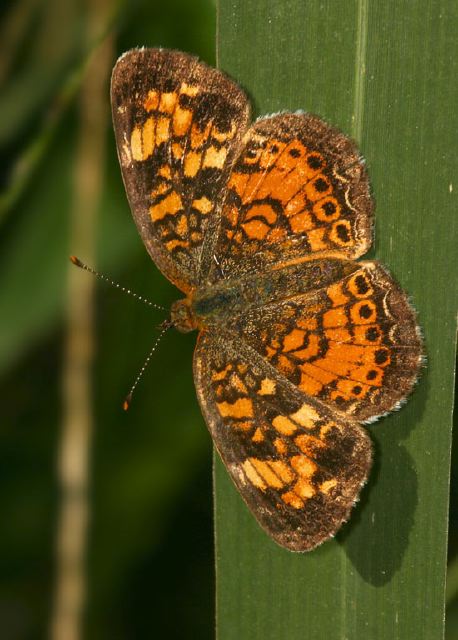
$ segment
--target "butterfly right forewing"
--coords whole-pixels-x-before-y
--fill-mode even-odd
[[[204,64],[192,55],[163,49],[135,49],[124,54],[118,61],[113,71],[111,87],[112,112],[119,158],[127,193],[134,218],[144,243],[152,258],[165,275],[183,291],[188,292],[198,284],[205,239],[213,236],[220,214],[219,207],[232,162],[249,119],[249,104],[243,91],[223,73]]]

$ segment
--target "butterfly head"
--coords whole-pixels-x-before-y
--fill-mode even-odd
[[[176,301],[172,304],[171,311],[171,324],[179,331],[185,333],[189,332],[197,328],[196,319],[191,307],[191,301],[187,298]]]

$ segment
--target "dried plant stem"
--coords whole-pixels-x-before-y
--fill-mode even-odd
[[[61,501],[58,521],[56,549],[56,591],[51,623],[51,636],[53,640],[78,640],[81,636],[82,616],[85,600],[85,567],[87,530],[90,513],[88,496],[89,480],[89,464],[93,424],[91,388],[91,371],[94,349],[93,324],[93,301],[94,279],[81,277],[81,273],[69,264],[68,284],[67,326],[63,378],[63,421],[60,447],[58,453],[58,472],[61,491]],[[75,163],[75,189],[70,225],[70,249],[78,251],[94,264],[96,219],[102,185],[108,115],[108,79],[114,56],[112,38],[108,37],[100,46],[91,62],[82,88],[80,110],[80,132]],[[91,0],[88,39],[104,27],[110,6],[108,0]]]

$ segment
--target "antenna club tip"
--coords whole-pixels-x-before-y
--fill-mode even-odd
[[[75,265],[82,268],[83,264],[76,256],[72,255],[70,257],[70,261]]]
[[[128,410],[130,407],[132,396],[131,392],[126,398],[123,403],[123,407],[124,411],[128,411]]]

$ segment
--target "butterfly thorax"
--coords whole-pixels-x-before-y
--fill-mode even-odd
[[[212,324],[217,324],[224,319],[234,315],[234,306],[238,308],[237,301],[241,301],[241,292],[237,290],[237,287],[233,288],[228,287],[225,291],[210,289],[190,296],[173,303],[171,309],[171,321],[173,326],[180,332],[186,333],[196,329],[200,329]]]
[[[237,284],[223,286],[219,286],[196,291],[188,297],[177,301],[171,306],[171,323],[179,331],[185,333],[212,325],[219,325],[226,322],[230,318],[238,315],[243,308],[247,308],[246,292]]]
[[[186,333],[198,328],[195,315],[193,313],[191,307],[191,302],[189,298],[185,298],[174,302],[171,307],[171,321],[173,326],[179,331],[183,333]]]

